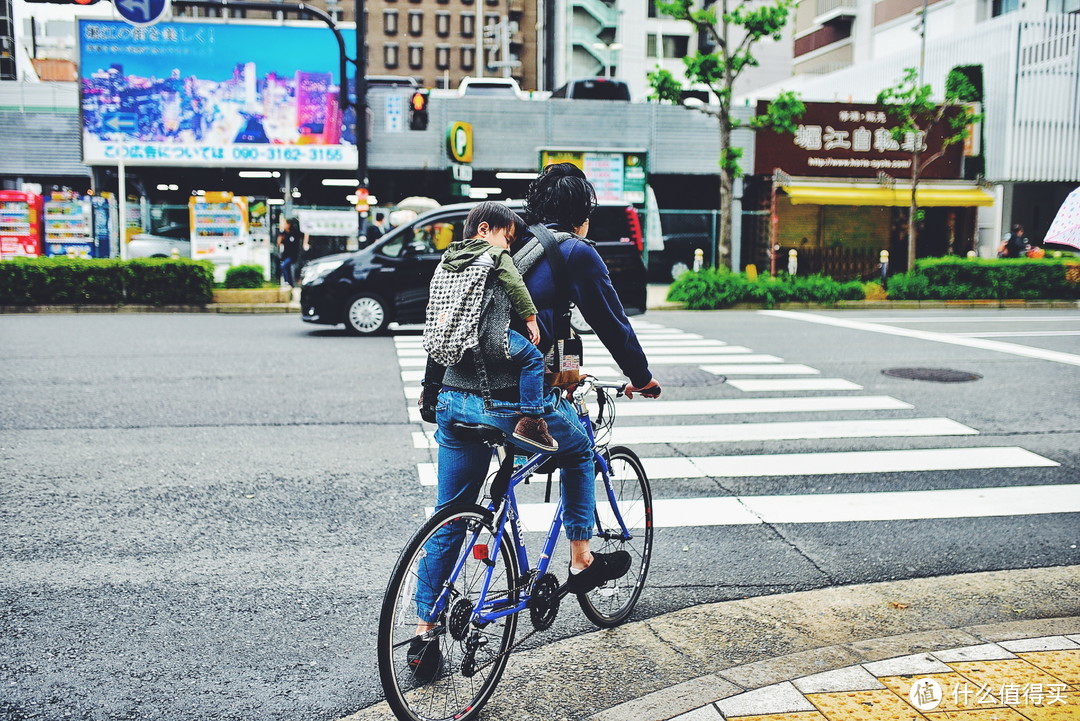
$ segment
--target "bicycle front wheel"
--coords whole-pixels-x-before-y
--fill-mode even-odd
[[[653,537],[653,518],[651,490],[642,464],[634,452],[625,447],[618,446],[610,449],[606,457],[611,472],[607,480],[598,468],[595,482],[597,537],[602,541],[597,551],[607,553],[622,550],[631,555],[631,569],[621,578],[604,584],[590,592],[578,596],[579,603],[586,617],[599,627],[611,627],[624,622],[631,614],[643,589],[651,558]]]
[[[472,616],[486,579],[491,578],[484,604],[489,610],[517,603],[517,564],[507,535],[497,548],[491,512],[477,505],[460,505],[444,509],[429,519],[404,548],[392,573],[383,602],[378,631],[378,658],[380,678],[388,703],[398,719],[410,721],[436,721],[446,719],[474,719],[494,691],[504,671],[515,634],[517,619],[516,613],[479,625]],[[434,625],[421,639],[430,642],[423,665],[414,660],[420,621]],[[444,587],[449,591],[439,602]]]

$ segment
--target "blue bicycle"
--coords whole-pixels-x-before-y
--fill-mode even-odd
[[[455,424],[455,433],[490,445],[500,462],[490,481],[487,505],[460,504],[443,509],[431,517],[409,541],[398,559],[384,597],[378,630],[378,658],[381,681],[390,707],[399,719],[411,721],[466,720],[475,718],[496,689],[513,649],[537,632],[551,627],[567,589],[548,568],[562,532],[562,502],[558,504],[536,563],[530,562],[525,544],[522,512],[514,491],[519,484],[553,466],[551,455],[538,452],[515,469],[515,455],[501,429],[485,425]],[[617,626],[629,617],[640,597],[650,564],[653,531],[651,490],[640,459],[628,448],[605,446],[615,419],[613,398],[622,395],[624,384],[606,384],[587,377],[572,394],[578,417],[593,443],[596,469],[596,537],[600,552],[628,551],[634,561],[628,574],[577,597],[584,614],[599,627]],[[419,642],[436,641],[440,652],[437,670],[421,675],[409,651]],[[514,644],[519,615],[527,613],[534,630]],[[437,572],[427,558],[435,547],[447,564]],[[595,397],[599,409],[595,425],[589,414],[590,397]],[[419,606],[431,622],[418,626]],[[550,475],[546,495],[551,498]]]

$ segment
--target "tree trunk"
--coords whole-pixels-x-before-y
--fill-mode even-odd
[[[907,270],[911,272],[915,267],[916,256],[917,226],[917,190],[919,179],[920,152],[917,146],[913,154],[912,181],[908,227],[907,266]]]
[[[731,132],[726,114],[720,120],[721,167],[720,180],[720,195],[719,199],[720,221],[718,230],[716,251],[714,255],[714,266],[718,268],[731,266],[733,189],[734,180],[732,172],[726,167],[731,145]]]

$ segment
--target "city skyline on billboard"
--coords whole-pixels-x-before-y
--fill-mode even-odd
[[[83,19],[79,24],[83,159],[87,165],[115,165],[122,159],[130,165],[167,165],[290,168],[353,168],[356,164],[352,109],[342,112],[338,105],[338,46],[330,30],[322,25],[287,26],[245,23],[169,22],[142,29],[120,21]]]

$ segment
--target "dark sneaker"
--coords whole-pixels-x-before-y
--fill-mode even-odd
[[[558,443],[550,435],[546,421],[542,418],[537,418],[526,416],[522,416],[516,425],[513,433],[513,437],[541,451],[552,453],[558,451]]]
[[[432,680],[440,670],[442,663],[442,655],[438,639],[425,640],[417,635],[410,643],[407,653],[407,662],[416,679],[422,683],[426,683]]]
[[[587,593],[607,582],[620,578],[627,574],[631,566],[631,555],[625,551],[616,551],[612,553],[594,553],[592,564],[580,573],[569,575],[566,587],[568,593],[577,594]]]

